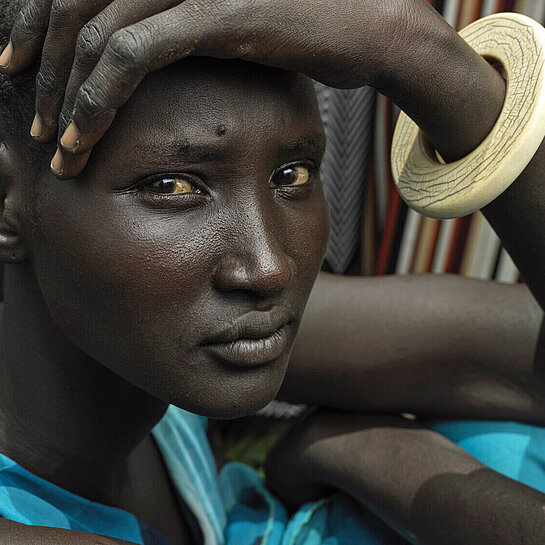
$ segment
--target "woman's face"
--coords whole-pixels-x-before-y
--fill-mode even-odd
[[[310,82],[298,75],[239,62],[192,59],[149,76],[115,121],[82,177],[64,183],[51,177],[43,181],[37,201],[37,228],[32,237],[31,259],[46,303],[59,328],[77,347],[131,383],[169,403],[211,417],[231,417],[254,411],[272,399],[280,386],[306,301],[324,256],[329,230],[328,215],[318,173],[325,141]]]

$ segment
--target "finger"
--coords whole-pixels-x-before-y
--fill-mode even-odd
[[[208,42],[208,35],[215,30],[216,23],[213,17],[204,17],[201,9],[195,9],[187,1],[176,7],[144,20],[116,32],[110,37],[100,60],[91,74],[78,91],[70,124],[68,128],[77,134],[77,145],[69,150],[64,150],[62,170],[53,173],[63,179],[72,178],[81,172],[82,165],[78,155],[87,154],[106,131],[115,117],[116,112],[129,98],[147,73],[164,67],[193,53],[203,44]]]
[[[64,99],[65,90],[72,65],[77,37],[83,25],[100,12],[112,0],[53,0],[50,14],[49,25],[43,48],[41,63],[36,80],[36,114],[31,132],[32,136],[39,142],[44,143],[56,139],[58,119]]]
[[[15,74],[28,68],[39,55],[47,30],[52,0],[29,0],[16,19],[10,37],[10,42],[0,55],[0,71],[9,75]]]
[[[118,30],[178,5],[181,0],[155,0],[151,2],[142,2],[142,0],[115,0],[81,29],[78,36],[72,68],[66,88],[63,106],[59,121],[59,134],[63,136],[60,144],[67,149],[75,148],[79,136],[73,127],[65,137],[64,132],[71,117],[77,91],[89,76],[105,50],[109,37]]]
[[[58,147],[50,165],[52,173],[60,179],[67,179],[75,177],[77,174],[71,174],[67,171],[65,174],[65,162],[66,150],[62,149],[62,147]],[[80,173],[85,167],[91,154],[91,151],[71,156],[69,165],[72,172]]]

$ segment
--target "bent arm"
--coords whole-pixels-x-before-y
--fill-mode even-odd
[[[366,506],[413,545],[465,545],[469,543],[483,545],[542,544],[545,533],[545,494],[505,477],[481,464],[478,460],[438,433],[399,417],[322,411],[317,411],[287,434],[273,450],[267,462],[267,481],[273,492],[288,503],[294,499],[299,503],[320,497],[334,489],[343,491]]]
[[[348,297],[342,296],[341,289],[327,284],[323,296],[314,294],[307,318],[320,309],[315,320],[310,318],[303,324],[282,396],[295,399],[298,391],[309,390],[307,402],[345,408],[417,412],[447,416],[474,416],[494,418],[511,418],[539,423],[544,422],[545,333],[539,332],[542,316],[524,288],[502,286],[461,279],[381,279],[346,280]],[[503,104],[505,88],[502,78],[430,9],[427,14],[410,20],[404,37],[404,47],[389,51],[389,61],[375,86],[404,109],[419,125],[444,158],[449,161],[460,158],[479,145],[492,128]],[[545,177],[545,145],[542,145],[531,163],[509,190],[483,211],[513,257],[541,308],[545,308],[545,192],[542,181]],[[327,291],[334,293],[339,304],[335,310],[327,301]],[[327,353],[332,359],[329,365],[322,356]],[[321,312],[326,324],[318,324]],[[346,381],[338,377],[343,373],[348,375]],[[371,333],[363,337],[362,328]],[[316,332],[306,337],[306,331]]]
[[[526,287],[521,285],[508,285],[454,276],[415,275],[371,278],[339,276],[321,273],[312,293],[291,358],[286,379],[280,394],[283,399],[351,410],[368,410],[384,412],[412,412],[438,416],[515,419],[538,423],[545,422],[545,388],[535,379],[534,353],[543,313]]]

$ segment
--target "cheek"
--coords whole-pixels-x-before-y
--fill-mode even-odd
[[[288,250],[298,264],[298,268],[306,279],[305,285],[309,283],[311,288],[321,267],[327,248],[330,230],[330,222],[329,213],[324,193],[320,185],[313,198],[303,210],[294,209],[293,216],[290,221],[290,231],[286,237],[290,244],[290,249]]]
[[[257,409],[272,399],[281,383],[289,354],[277,364],[246,372],[229,372],[206,359],[198,347],[210,326],[223,320],[229,298],[217,293],[212,277],[220,260],[238,245],[224,234],[232,231],[228,213],[221,213],[213,220],[200,210],[182,212],[150,211],[131,201],[129,196],[87,195],[85,190],[71,191],[64,188],[43,203],[39,221],[41,229],[33,249],[33,262],[44,298],[54,320],[66,337],[81,350],[131,383],[166,401],[198,413],[218,417],[241,415]],[[329,218],[323,194],[319,189],[308,202],[282,208],[276,211],[281,229],[281,245],[296,264],[296,275],[286,292],[286,298],[301,314],[325,254],[329,230]]]
[[[149,380],[145,362],[161,361],[165,365],[172,363],[173,355],[181,357],[180,348],[191,344],[191,338],[198,329],[199,311],[210,297],[211,275],[214,265],[216,240],[201,235],[203,226],[192,222],[189,214],[184,222],[166,214],[148,213],[139,207],[128,204],[122,198],[78,199],[73,195],[59,196],[44,205],[40,220],[42,234],[33,254],[35,268],[45,300],[55,321],[66,336],[84,352],[132,381],[140,382]]]

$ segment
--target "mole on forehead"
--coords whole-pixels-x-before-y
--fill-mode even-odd
[[[189,140],[185,139],[179,145],[179,153],[182,154],[183,154],[189,150],[191,146],[191,144]]]
[[[216,129],[216,135],[218,136],[222,136],[226,134],[227,130],[227,128],[225,124],[219,124]]]

